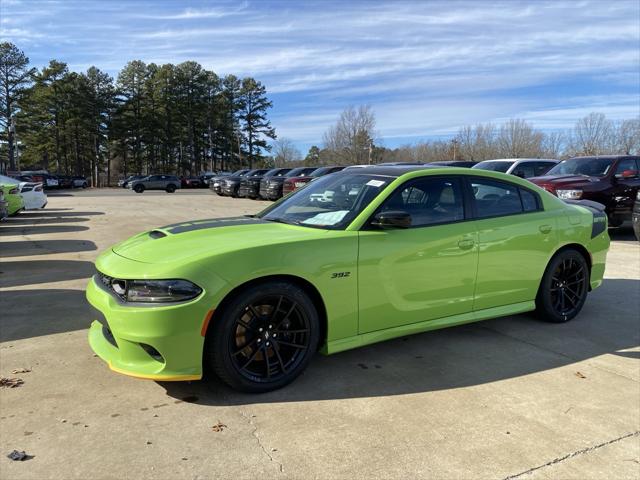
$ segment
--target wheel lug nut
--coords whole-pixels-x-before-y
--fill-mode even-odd
[[[270,323],[269,328],[269,329],[273,328],[273,327]]]
[[[274,332],[273,337],[277,337],[277,334],[275,333]]]
[[[270,342],[266,342],[266,345],[269,346],[270,346]]]
[[[259,328],[259,332],[262,332],[263,330],[263,328]]]

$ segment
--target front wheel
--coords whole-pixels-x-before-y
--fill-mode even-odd
[[[166,191],[168,193],[174,193],[176,190],[176,186],[172,184],[168,185],[167,184]]]
[[[271,391],[289,384],[305,369],[317,349],[319,338],[319,318],[315,306],[305,291],[293,284],[276,281],[264,283],[256,288],[242,290],[227,304],[211,324],[205,344],[205,362],[219,378],[233,388],[241,391],[256,393]]]
[[[145,189],[145,187],[144,186],[139,184],[140,185],[135,185],[133,190],[137,193],[143,193]]]
[[[548,265],[541,282],[536,300],[536,310],[543,319],[551,322],[560,323],[568,321],[575,317],[581,310],[586,300],[589,282],[589,270],[587,262],[581,253],[573,249],[568,249],[560,252],[553,257]]]

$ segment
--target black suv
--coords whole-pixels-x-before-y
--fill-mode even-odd
[[[255,199],[259,198],[261,194],[263,182],[268,182],[272,179],[282,177],[292,169],[289,168],[276,168],[266,172],[262,175],[245,176],[242,180],[238,192],[238,197],[245,197]]]
[[[233,175],[227,177],[222,180],[221,189],[221,193],[225,196],[238,197],[238,193],[241,181],[246,177],[257,176],[261,176],[269,170],[267,169],[255,169],[247,172],[239,176]]]
[[[181,187],[181,182],[175,175],[150,175],[141,179],[128,182],[128,188],[131,189],[137,193],[141,193],[147,190],[164,190],[168,193],[172,193]]]

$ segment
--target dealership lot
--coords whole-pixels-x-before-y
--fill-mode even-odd
[[[239,394],[218,383],[160,383],[138,380],[112,373],[90,350],[86,338],[91,316],[83,291],[98,253],[112,244],[145,229],[186,220],[253,213],[269,203],[216,196],[205,190],[136,193],[117,189],[51,194],[46,210],[25,213],[0,225],[0,375],[24,379],[22,387],[0,389],[0,478],[254,478],[260,476],[288,478],[635,478],[640,472],[640,248],[628,228],[613,233],[604,285],[590,295],[581,316],[567,324],[553,325],[522,315],[417,335],[327,357],[317,356],[305,374],[286,389],[258,396]],[[12,462],[5,456],[15,448],[35,457],[25,462]],[[11,374],[22,367],[32,372]]]

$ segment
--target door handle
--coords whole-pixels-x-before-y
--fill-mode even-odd
[[[550,225],[543,225],[539,226],[539,231],[544,234],[548,234],[552,229],[552,226]]]
[[[459,248],[464,250],[472,248],[475,244],[475,241],[472,239],[463,239],[458,242],[458,244]]]

